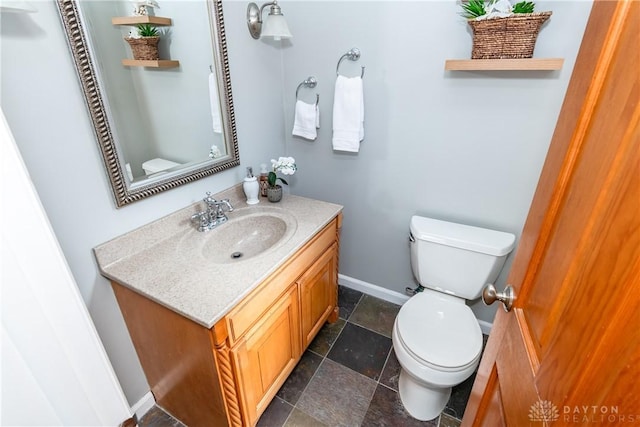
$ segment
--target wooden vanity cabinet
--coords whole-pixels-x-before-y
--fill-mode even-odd
[[[324,324],[326,320],[335,308],[336,304],[334,296],[335,288],[335,277],[337,270],[337,244],[335,244],[319,258],[315,262],[300,278],[297,282],[299,288],[301,311],[302,344],[305,349],[308,346]]]
[[[259,418],[300,359],[301,355],[327,320],[336,321],[338,317],[337,296],[338,234],[342,219],[340,214],[214,325],[209,329],[113,281],[113,288],[147,379],[158,405],[190,427],[205,426],[254,426]]]

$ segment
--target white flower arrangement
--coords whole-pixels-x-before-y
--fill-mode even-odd
[[[463,11],[463,16],[468,19],[477,19],[475,20],[508,17],[516,14],[522,14],[533,13],[535,8],[535,3],[524,0],[512,5],[510,0],[466,0],[461,3]]]
[[[276,173],[279,172],[285,175],[292,175],[297,171],[297,166],[293,157],[281,157],[276,161],[275,159],[271,159],[272,167],[272,171],[268,175],[268,183],[270,187],[276,187],[276,181],[280,180],[283,184],[288,185],[288,182],[282,178],[278,177]]]
[[[216,144],[212,145],[209,153],[209,157],[213,159],[220,157],[222,154],[219,148],[215,145]]]

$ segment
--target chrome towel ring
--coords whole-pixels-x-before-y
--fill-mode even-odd
[[[298,99],[298,95],[299,89],[303,86],[310,88],[315,88],[317,85],[317,81],[316,77],[312,76],[309,76],[308,78],[303,81],[297,86],[296,93],[296,100]],[[316,105],[318,105],[319,99],[319,94],[316,94]]]
[[[336,71],[336,75],[338,76],[340,75],[339,70],[340,65],[342,61],[346,58],[352,61],[356,61],[360,58],[361,54],[360,50],[358,48],[354,47],[355,48],[351,48],[348,52],[341,56],[337,64]],[[363,65],[361,68],[361,78],[363,78],[364,74],[365,67]]]

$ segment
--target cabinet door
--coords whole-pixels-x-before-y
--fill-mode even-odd
[[[258,322],[238,343],[231,352],[233,357],[246,425],[254,425],[273,397],[295,366],[301,354],[300,345],[298,304],[296,287],[294,284],[267,312]]]
[[[337,291],[337,245],[335,244],[328,248],[323,254],[308,270],[298,281],[300,292],[302,327],[302,333],[303,349],[308,346],[322,326],[336,305]]]

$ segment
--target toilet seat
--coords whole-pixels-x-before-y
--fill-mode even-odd
[[[431,293],[424,292],[416,295],[404,304],[397,315],[397,335],[405,349],[415,358],[425,365],[440,371],[458,371],[463,370],[476,363],[480,356],[482,349],[482,333],[478,323],[471,309],[466,305],[456,301],[452,301],[444,296],[440,297]]]

